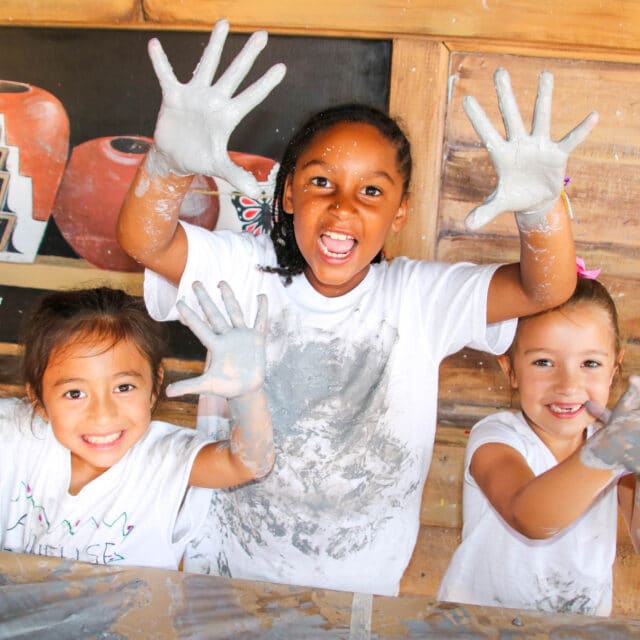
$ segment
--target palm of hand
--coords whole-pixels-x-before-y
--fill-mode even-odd
[[[259,389],[264,383],[266,361],[265,348],[268,320],[268,303],[265,295],[259,295],[256,316],[253,329],[246,326],[241,308],[228,284],[222,281],[219,286],[229,321],[226,319],[212,300],[201,283],[195,282],[193,288],[205,317],[205,321],[182,301],[178,301],[177,306],[183,320],[208,350],[208,359],[203,374],[197,377],[173,383],[167,387],[166,394],[170,397],[188,394],[209,394],[221,396],[229,399],[248,394]]]
[[[264,336],[249,328],[234,328],[218,336],[213,332],[207,345],[211,353],[210,361],[205,371],[200,377],[201,382],[199,393],[206,393],[231,398],[247,394],[260,388],[264,382],[265,368],[265,353]]]

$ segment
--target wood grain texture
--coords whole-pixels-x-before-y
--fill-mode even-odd
[[[412,147],[413,169],[412,183],[410,187],[410,207],[407,225],[401,233],[389,237],[384,250],[391,257],[401,255],[412,257],[434,259],[436,239],[433,231],[436,227],[442,159],[442,145],[444,130],[449,53],[441,43],[411,39],[395,39],[393,45],[390,98],[390,113],[403,125]]]
[[[144,11],[149,20],[161,23],[211,24],[221,16],[226,16],[236,28],[252,29],[258,26],[277,31],[371,34],[410,34],[440,38],[469,37],[477,39],[500,39],[591,47],[637,49],[640,41],[640,6],[632,0],[621,0],[606,3],[599,0],[571,0],[560,5],[552,0],[489,0],[473,3],[460,0],[384,0],[375,4],[362,0],[346,3],[339,0],[328,0],[320,4],[299,3],[294,0],[276,0],[266,3],[256,0],[181,0],[143,0]]]
[[[120,23],[142,22],[143,18],[141,0],[4,0],[0,5],[0,24],[84,24],[88,25],[109,23],[116,25]]]

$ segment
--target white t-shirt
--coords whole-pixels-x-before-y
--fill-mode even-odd
[[[594,615],[609,615],[612,603],[612,567],[616,553],[617,493],[615,483],[598,497],[591,508],[558,535],[544,540],[531,540],[511,528],[497,513],[471,476],[469,466],[473,454],[481,445],[494,442],[506,444],[521,453],[536,476],[557,465],[557,459],[527,424],[522,414],[504,411],[487,417],[476,424],[471,431],[466,453],[463,495],[463,509],[464,521],[461,544],[455,552],[439,589],[438,600],[565,613],[580,613]]]
[[[200,279],[219,303],[217,283],[225,279],[233,289],[249,323],[254,321],[257,293],[268,295],[270,328],[267,343],[267,372],[265,388],[273,418],[276,464],[267,479],[235,489],[215,492],[203,534],[187,551],[184,564],[189,570],[242,578],[389,595],[397,594],[400,578],[410,558],[418,531],[422,489],[431,459],[435,430],[439,364],[443,358],[467,345],[502,353],[512,340],[515,322],[486,327],[487,288],[497,265],[483,267],[467,264],[439,264],[402,258],[372,266],[359,286],[341,297],[327,298],[315,291],[303,274],[286,287],[279,276],[259,270],[257,266],[277,264],[270,237],[228,232],[209,232],[184,224],[188,237],[188,261],[178,290],[152,271],[145,274],[145,299],[151,315],[162,320],[177,318],[174,303],[181,296],[197,310],[190,283]],[[221,425],[210,404],[199,408],[199,427],[209,434]]]
[[[195,455],[208,442],[193,430],[154,420],[145,435],[119,462],[87,485],[76,495],[69,495],[70,471],[70,452],[57,441],[49,424],[33,414],[31,407],[24,401],[11,398],[0,400],[0,550],[67,558],[96,564],[137,565],[176,569],[183,555],[185,546],[201,525],[211,496],[211,490],[187,486]]]

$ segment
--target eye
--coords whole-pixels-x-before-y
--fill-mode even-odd
[[[77,389],[70,389],[72,390],[68,390],[64,393],[64,397],[70,399],[74,400],[83,398],[85,395],[83,392]]]
[[[115,391],[117,393],[123,393],[125,392],[134,390],[136,388],[134,384],[128,383],[123,383],[116,386]]]
[[[365,195],[367,196],[374,197],[382,195],[382,190],[375,186],[371,185],[367,185],[363,190]]]
[[[331,185],[329,179],[323,176],[315,176],[310,179],[311,184],[318,187],[325,188]]]
[[[585,360],[582,364],[583,367],[590,368],[597,368],[601,366],[601,363],[595,360],[589,359],[590,360]]]
[[[537,367],[551,367],[552,363],[550,359],[544,358],[540,358],[536,360],[532,362],[532,364]]]

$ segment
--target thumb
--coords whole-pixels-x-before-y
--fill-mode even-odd
[[[473,231],[478,229],[483,226],[497,216],[501,212],[495,202],[496,201],[491,200],[491,195],[485,202],[472,210],[467,216],[465,220],[465,226],[468,230]]]
[[[173,397],[194,394],[203,394],[208,392],[207,386],[207,380],[204,375],[193,378],[177,381],[168,385],[165,390],[166,397]]]
[[[594,401],[589,400],[585,403],[585,407],[590,415],[605,425],[610,421],[611,417],[611,411],[605,407]]]

